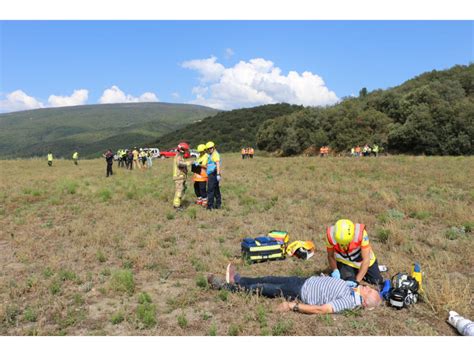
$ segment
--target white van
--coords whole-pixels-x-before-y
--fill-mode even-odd
[[[143,150],[146,152],[150,151],[152,159],[153,158],[159,158],[160,156],[160,150],[157,148],[144,148]]]

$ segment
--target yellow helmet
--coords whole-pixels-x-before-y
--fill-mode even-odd
[[[214,142],[210,141],[206,143],[206,149],[209,149],[215,147],[215,146]]]
[[[308,259],[314,255],[315,250],[315,246],[313,242],[311,241],[302,241],[298,240],[289,244],[286,250],[287,255],[291,256],[295,256],[301,259]]]
[[[205,151],[206,149],[206,145],[204,144],[199,144],[197,148],[197,151],[200,153]]]
[[[346,246],[347,245],[353,240],[355,227],[353,222],[347,219],[341,219],[336,222],[334,230],[334,237],[336,242],[340,245]]]

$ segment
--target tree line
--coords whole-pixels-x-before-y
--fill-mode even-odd
[[[397,87],[386,90],[376,90],[369,93],[364,87],[360,92],[358,97],[347,97],[334,106],[322,108],[304,108],[280,117],[269,119],[262,123],[256,135],[257,148],[271,152],[279,151],[284,156],[299,154],[311,146],[319,147],[325,145],[330,146],[333,151],[340,152],[348,151],[353,146],[367,144],[378,144],[391,153],[402,153],[436,155],[468,155],[474,153],[474,63],[467,66],[458,65],[448,70],[428,72],[412,79]]]

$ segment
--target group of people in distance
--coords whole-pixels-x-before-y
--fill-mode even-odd
[[[177,149],[178,154],[175,156],[173,166],[173,179],[175,183],[175,193],[173,203],[175,210],[182,211],[182,200],[186,187],[186,182],[189,169],[193,172],[194,189],[196,196],[196,204],[200,205],[209,210],[221,208],[222,201],[220,189],[221,174],[222,172],[220,155],[217,150],[214,142],[210,141],[205,144],[199,144],[197,148],[199,155],[193,162],[191,159],[189,143],[183,142],[179,143]]]
[[[354,157],[358,157],[362,156],[367,157],[373,155],[376,157],[378,156],[380,148],[377,144],[373,144],[372,148],[367,142],[362,148],[358,145],[355,147],[351,148],[351,156]]]
[[[138,169],[146,169],[152,167],[152,159],[151,152],[142,148],[138,149],[135,147],[132,149],[119,149],[117,152],[118,162],[118,166],[129,170],[133,170],[133,168]]]
[[[324,146],[320,147],[320,157],[327,157],[329,153],[330,149],[329,150],[329,146]]]
[[[249,158],[252,159],[254,154],[254,148],[250,147],[245,147],[241,149],[242,160],[243,159]]]
[[[226,289],[232,291],[244,291],[272,298],[284,297],[285,301],[279,305],[278,310],[283,312],[291,311],[309,314],[316,314],[335,313],[359,307],[373,309],[382,303],[384,291],[380,292],[384,283],[375,254],[369,242],[369,238],[365,225],[353,222],[347,219],[342,219],[326,229],[326,247],[329,267],[331,271],[330,276],[315,276],[309,277],[285,276],[244,277],[237,273],[235,267],[232,263],[228,264],[225,275],[225,280],[212,274],[208,276],[208,284],[215,289]],[[363,281],[371,286],[359,284]]]

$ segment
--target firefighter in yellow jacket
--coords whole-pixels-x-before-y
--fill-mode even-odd
[[[376,257],[369,242],[369,237],[364,224],[354,223],[347,219],[339,219],[334,226],[327,227],[327,239],[326,243],[329,265],[332,271],[331,276],[342,279],[357,285],[363,280],[371,284],[378,285],[382,285],[383,279],[380,273]]]
[[[173,179],[175,183],[175,193],[173,201],[173,205],[176,210],[182,210],[181,204],[182,198],[186,189],[186,182],[188,171],[193,161],[187,161],[185,157],[189,157],[189,145],[184,142],[181,143],[179,143],[177,148],[178,154],[174,157],[173,170]]]

